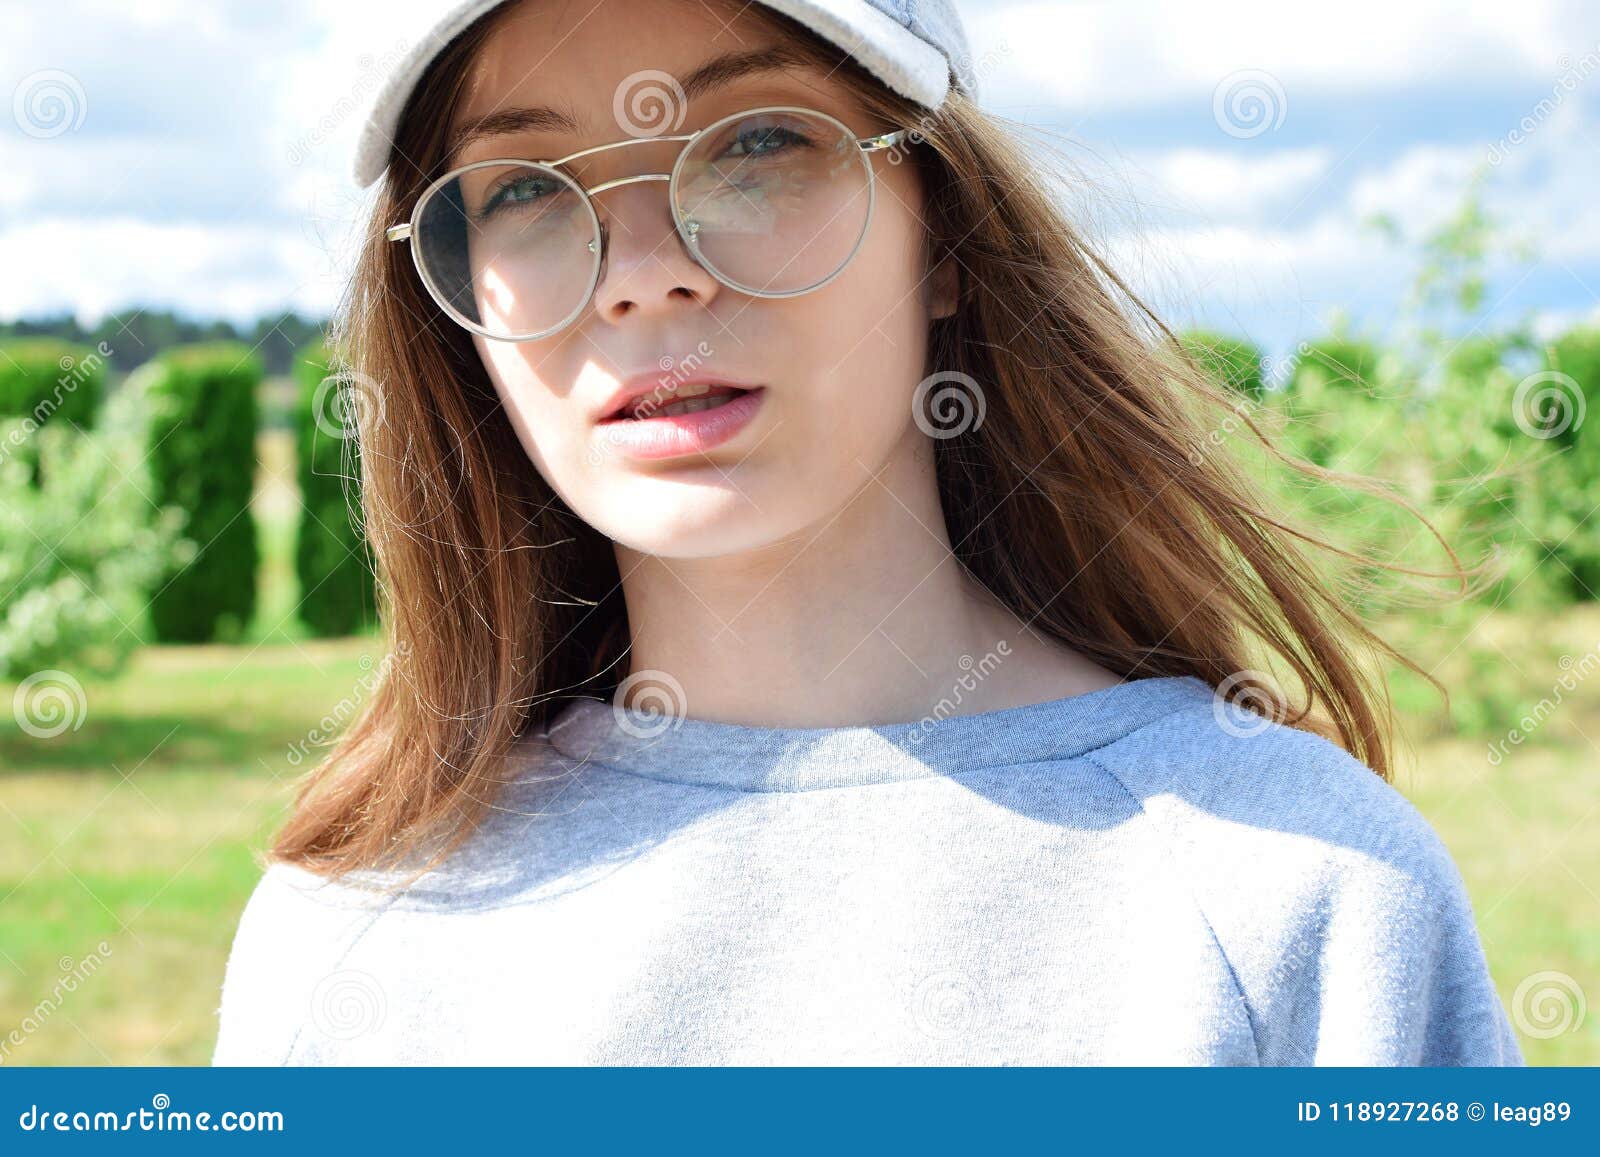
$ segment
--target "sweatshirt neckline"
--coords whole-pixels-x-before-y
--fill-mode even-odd
[[[600,698],[576,698],[548,723],[542,736],[563,756],[655,780],[745,791],[794,791],[888,783],[1027,763],[1071,759],[1106,745],[1177,710],[1213,697],[1211,686],[1193,675],[1149,677],[1059,699],[971,714],[902,722],[806,728],[748,726],[683,716],[675,719],[614,705]]]

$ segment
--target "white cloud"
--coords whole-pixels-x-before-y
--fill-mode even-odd
[[[1178,213],[1199,214],[1212,218],[1251,219],[1268,212],[1291,210],[1328,173],[1333,160],[1332,151],[1325,147],[1285,149],[1253,155],[1210,149],[1184,147],[1161,151],[1136,153],[1125,158],[1131,177],[1144,186],[1143,199],[1162,203]]]
[[[1485,164],[1485,150],[1481,145],[1445,146],[1422,144],[1411,148],[1387,165],[1364,172],[1353,179],[1348,198],[1349,210],[1358,215],[1384,214],[1394,219],[1404,232],[1412,236],[1434,227],[1454,212],[1474,170]]]
[[[1124,235],[1111,241],[1111,260],[1171,322],[1184,327],[1204,319],[1272,346],[1321,329],[1331,311],[1358,297],[1402,291],[1409,273],[1404,257],[1340,213],[1329,213],[1300,228],[1252,227],[1230,224],[1211,227],[1156,227],[1136,235]]]
[[[1591,327],[1600,327],[1600,302],[1586,307],[1538,311],[1532,321],[1533,333],[1539,341],[1549,341],[1578,326]]]
[[[1335,6],[1286,4],[1278,0],[1233,0],[1226,4],[1197,4],[1181,0],[1139,0],[1111,5],[1086,0],[989,5],[975,11],[969,21],[975,55],[1003,44],[1010,52],[984,89],[998,104],[1058,102],[1070,111],[1150,106],[1176,98],[1209,97],[1223,77],[1240,70],[1264,70],[1278,79],[1292,108],[1298,89],[1353,92],[1408,88],[1449,77],[1482,86],[1493,79],[1556,75],[1558,53],[1592,50],[1596,38],[1588,0],[1530,0],[1514,5],[1463,5],[1447,0],[1348,0]]]
[[[0,268],[27,273],[0,278],[0,316],[67,310],[88,322],[131,303],[178,308],[202,317],[222,315],[241,321],[289,307],[320,314],[331,306],[338,287],[315,249],[281,228],[247,224],[154,223],[138,219],[109,217],[102,219],[53,218],[16,226],[0,234]]]

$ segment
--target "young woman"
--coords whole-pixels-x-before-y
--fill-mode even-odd
[[[1324,583],[1301,543],[1206,437],[1230,408],[1063,219],[1037,154],[975,103],[977,74],[956,12],[944,1],[482,3],[449,4],[376,103],[356,175],[382,184],[337,337],[361,395],[362,504],[393,648],[367,711],[307,781],[238,928],[223,988],[216,1063],[1520,1064],[1456,865],[1424,818],[1390,785],[1387,698],[1359,655],[1384,648]],[[1258,670],[1271,666],[1304,687],[1298,707]]]

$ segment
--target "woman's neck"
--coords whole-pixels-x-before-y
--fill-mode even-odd
[[[827,520],[746,552],[713,558],[670,559],[616,547],[632,635],[623,699],[627,705],[748,726],[820,727],[912,721],[934,713],[967,714],[1065,697],[1117,683],[1118,677],[1030,629],[974,582],[951,552],[929,460],[898,454],[876,478],[865,474],[851,501]]]

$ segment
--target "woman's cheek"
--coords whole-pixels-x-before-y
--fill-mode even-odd
[[[531,464],[551,487],[564,495],[581,482],[583,463],[583,449],[573,428],[573,417],[562,409],[561,400],[550,393],[534,367],[517,348],[475,337],[475,344],[501,404]]]

